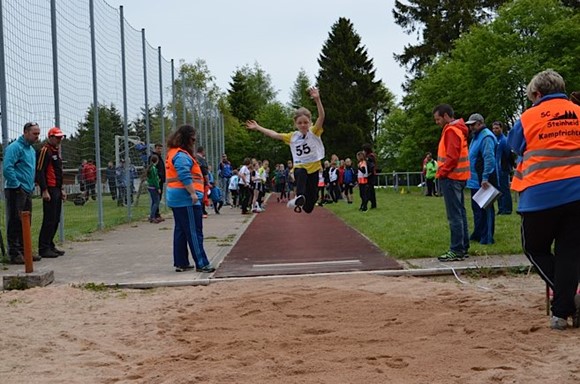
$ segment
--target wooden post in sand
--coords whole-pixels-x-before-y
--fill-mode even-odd
[[[28,211],[21,211],[21,218],[22,232],[24,253],[25,269],[25,273],[33,273],[32,245],[31,232],[31,213]]]
[[[31,212],[27,211],[23,211],[20,216],[22,225],[23,249],[23,255],[25,263],[25,273],[21,274],[17,273],[13,274],[6,274],[2,277],[4,290],[23,289],[27,289],[33,287],[42,287],[46,286],[54,281],[54,273],[52,270],[35,272],[33,270],[32,247],[31,230]]]

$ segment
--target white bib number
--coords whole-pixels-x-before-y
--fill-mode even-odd
[[[306,155],[310,153],[311,152],[311,148],[309,147],[307,143],[303,143],[305,144],[298,145],[295,147],[296,155],[299,156]]]

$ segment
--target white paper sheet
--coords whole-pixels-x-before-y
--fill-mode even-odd
[[[501,193],[492,185],[488,183],[489,187],[486,189],[480,188],[472,197],[475,202],[483,209],[488,208],[498,198]]]

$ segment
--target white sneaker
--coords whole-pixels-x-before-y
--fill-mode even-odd
[[[564,330],[568,327],[567,320],[567,319],[560,318],[555,316],[552,316],[550,320],[550,327],[551,329],[560,330]]]
[[[304,204],[305,200],[305,197],[302,195],[300,195],[296,197],[295,198],[288,201],[287,206],[289,208],[294,208],[298,206],[300,207]]]
[[[263,212],[262,211],[262,209],[258,208],[254,208],[252,211],[252,212],[257,213]]]

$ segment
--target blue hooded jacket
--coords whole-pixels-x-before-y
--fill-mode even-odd
[[[34,148],[22,135],[15,141],[10,144],[6,149],[4,156],[3,169],[3,173],[5,180],[3,187],[13,189],[21,188],[29,193],[33,193],[35,182],[36,156],[36,152]]]

